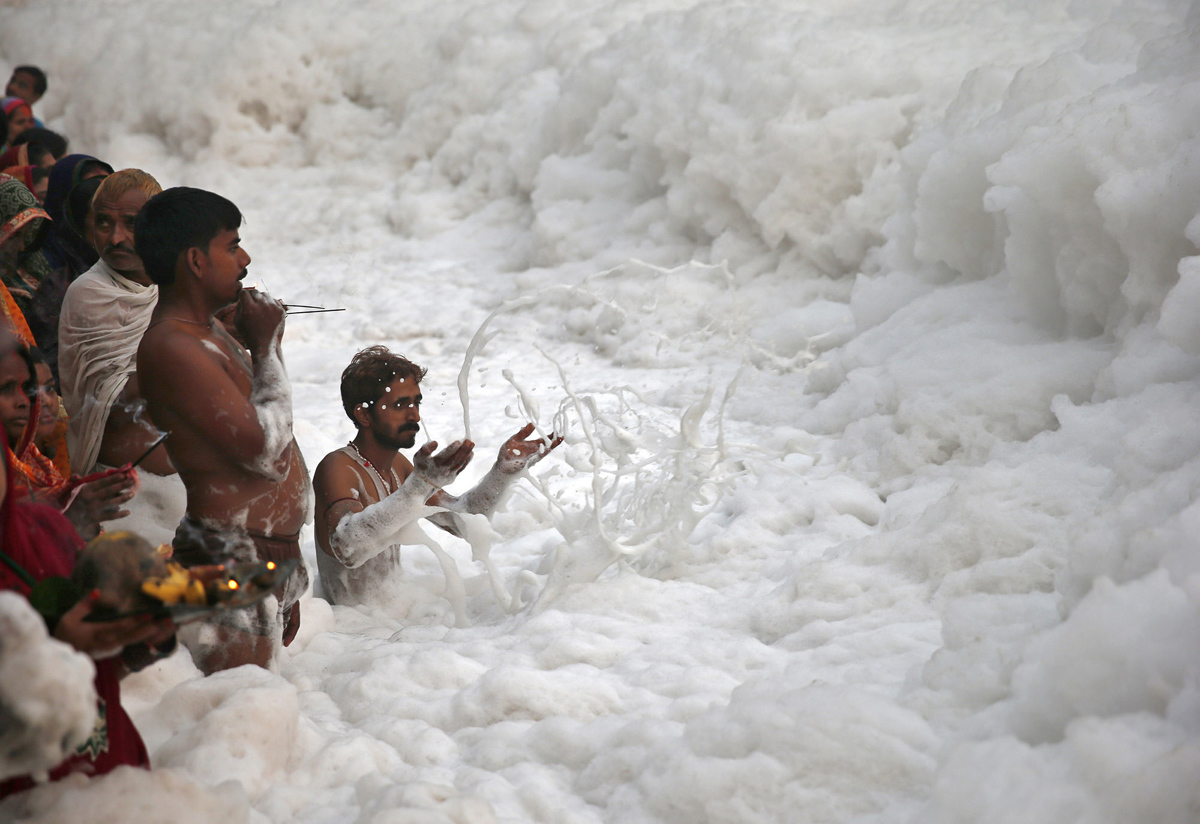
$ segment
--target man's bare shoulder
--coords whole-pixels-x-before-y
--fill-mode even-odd
[[[316,468],[314,474],[314,483],[318,476],[334,474],[340,470],[348,468],[355,462],[339,448],[329,453],[321,459]]]
[[[328,453],[318,464],[314,472],[313,485],[316,497],[333,499],[343,496],[351,489],[357,489],[362,486],[357,463],[340,449]]]
[[[180,328],[177,324],[165,323],[151,324],[138,347],[138,367],[151,373],[184,377],[176,370],[210,364],[225,367],[235,356],[219,337],[203,327],[196,329]]]

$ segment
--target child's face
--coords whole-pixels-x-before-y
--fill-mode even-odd
[[[35,364],[36,379],[36,387],[41,399],[39,422],[36,439],[41,440],[47,438],[52,435],[57,424],[60,405],[60,399],[50,367],[44,363]]]
[[[5,96],[13,96],[22,98],[31,105],[37,102],[42,96],[35,91],[36,85],[35,78],[28,72],[18,71],[13,73],[5,88]]]

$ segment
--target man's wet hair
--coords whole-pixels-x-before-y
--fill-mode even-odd
[[[342,373],[340,387],[344,411],[357,427],[354,411],[359,404],[373,404],[381,398],[395,378],[412,378],[416,383],[424,379],[427,369],[418,366],[401,355],[393,353],[384,346],[376,345],[359,351]]]
[[[40,97],[44,95],[48,87],[48,80],[47,76],[43,70],[36,66],[30,65],[19,65],[14,68],[10,76],[20,73],[25,73],[30,75],[33,79],[35,93]]]
[[[44,151],[49,151],[56,161],[60,159],[67,154],[69,143],[67,138],[51,130],[39,127],[35,127],[27,130],[16,136],[13,140],[11,145],[20,145],[24,143],[37,144],[43,147]]]
[[[189,187],[173,187],[151,198],[139,212],[135,226],[135,248],[142,260],[147,277],[160,286],[174,284],[178,258],[190,248],[196,247],[206,250],[213,239],[223,231],[236,231],[241,225],[242,215],[236,206],[226,198],[208,191]]]

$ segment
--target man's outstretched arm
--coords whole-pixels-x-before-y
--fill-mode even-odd
[[[551,434],[548,439],[529,438],[535,428],[531,422],[509,438],[501,448],[496,461],[487,474],[470,491],[457,498],[444,492],[440,493],[429,502],[455,512],[490,516],[505,493],[522,471],[537,463],[562,442],[562,437]],[[429,518],[437,525],[455,534],[462,534],[450,513],[439,513]]]
[[[357,568],[397,542],[399,531],[429,512],[428,500],[437,489],[452,482],[470,460],[471,444],[455,442],[436,456],[432,454],[437,444],[431,441],[414,455],[414,470],[397,490],[380,501],[364,507],[357,498],[355,473],[348,467],[329,467],[322,464],[314,481],[318,503],[328,508],[326,519],[328,526],[327,544],[331,555],[348,568]]]

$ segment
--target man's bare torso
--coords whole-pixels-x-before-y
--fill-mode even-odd
[[[412,470],[412,465],[404,455],[397,453],[390,468],[382,467],[386,482],[381,491],[374,470],[341,449],[326,456],[318,465],[314,478],[316,502],[314,517],[317,547],[317,563],[326,597],[333,603],[346,604],[368,603],[384,592],[402,568],[401,548],[399,542],[382,550],[357,567],[349,568],[331,551],[329,539],[341,519],[378,503],[382,499],[381,492],[388,493],[404,482]]]
[[[203,357],[223,370],[243,399],[249,399],[252,391],[251,363],[245,350],[216,323],[209,326],[168,319],[150,326],[137,353],[140,383],[150,416],[158,427],[171,433],[166,448],[187,490],[187,514],[194,518],[253,531],[285,536],[297,534],[307,517],[311,501],[308,473],[295,440],[272,468],[275,479],[262,476],[214,449],[199,425],[182,412],[213,404],[210,387],[200,381],[177,383],[173,388],[156,378],[168,370],[180,370],[185,375]],[[219,400],[207,425],[237,427],[235,415],[224,415]]]
[[[328,537],[342,517],[370,506],[381,500],[372,472],[340,449],[327,455],[318,465],[314,478],[316,498],[315,529],[318,547],[326,553],[330,552]],[[406,480],[412,469],[412,464],[403,454],[397,453],[391,467],[394,476],[384,467],[385,491],[392,491]]]

